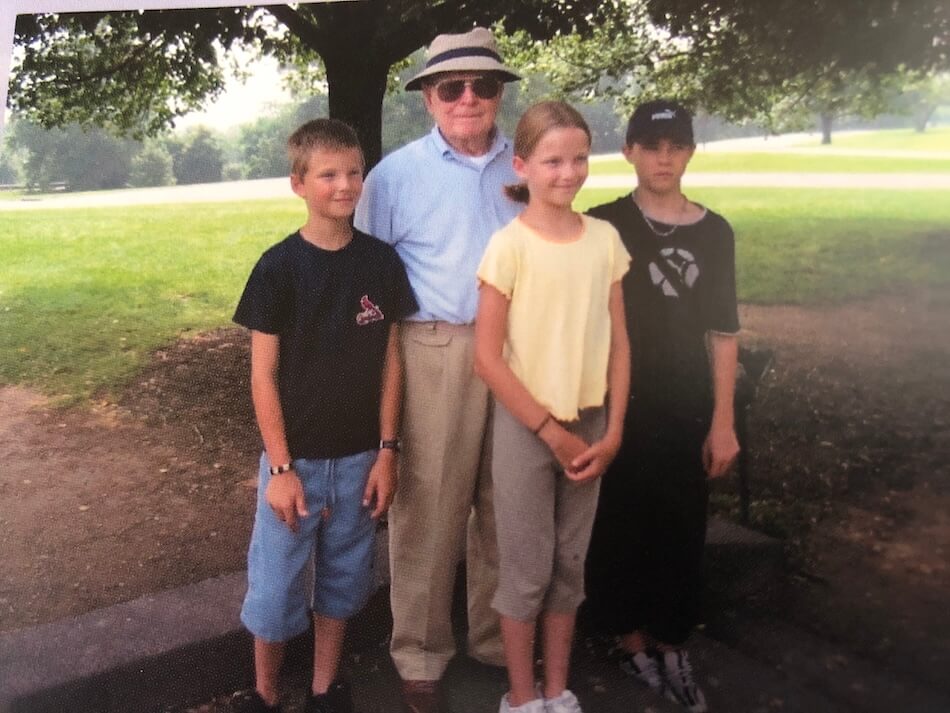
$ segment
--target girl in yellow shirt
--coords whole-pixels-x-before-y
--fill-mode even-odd
[[[629,350],[620,282],[631,261],[615,229],[605,222],[574,212],[571,203],[587,177],[591,134],[581,115],[564,102],[542,102],[529,108],[519,122],[515,136],[513,168],[523,182],[505,189],[511,199],[527,203],[521,214],[492,237],[479,268],[480,299],[476,325],[476,373],[487,383],[495,399],[492,470],[499,555],[499,584],[492,605],[500,614],[510,689],[500,703],[500,713],[581,713],[579,701],[567,687],[568,661],[577,608],[583,599],[583,565],[597,504],[600,478],[620,447],[629,383]],[[533,653],[535,632],[539,617],[542,629],[544,682],[535,687]]]

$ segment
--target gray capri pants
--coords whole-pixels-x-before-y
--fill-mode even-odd
[[[499,584],[491,604],[500,614],[521,621],[533,621],[541,611],[573,612],[584,599],[584,564],[597,507],[600,477],[580,484],[568,479],[548,446],[496,401],[493,434],[492,476],[494,487],[493,499],[499,552]],[[561,424],[589,443],[599,440],[606,431],[606,409],[602,406],[581,410],[579,420]]]

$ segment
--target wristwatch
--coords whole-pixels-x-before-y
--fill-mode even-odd
[[[276,475],[288,472],[293,470],[293,463],[287,463],[279,465],[270,467],[269,471],[271,475]]]
[[[398,453],[401,449],[401,444],[399,438],[393,439],[381,439],[379,445],[379,449],[389,449],[393,451]]]

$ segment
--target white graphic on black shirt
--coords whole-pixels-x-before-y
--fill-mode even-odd
[[[649,274],[654,285],[660,288],[665,296],[674,297],[679,297],[683,288],[689,289],[693,287],[700,273],[699,268],[692,253],[685,249],[668,247],[660,250],[659,254],[664,264],[662,268],[654,261],[649,264]]]

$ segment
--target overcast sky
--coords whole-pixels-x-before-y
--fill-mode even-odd
[[[274,58],[267,57],[248,65],[250,75],[244,84],[235,79],[229,79],[225,93],[203,111],[193,113],[176,120],[176,127],[183,128],[203,124],[211,128],[223,130],[241,124],[251,122],[271,105],[286,103],[291,100],[290,95],[283,89],[277,69],[277,62]]]

